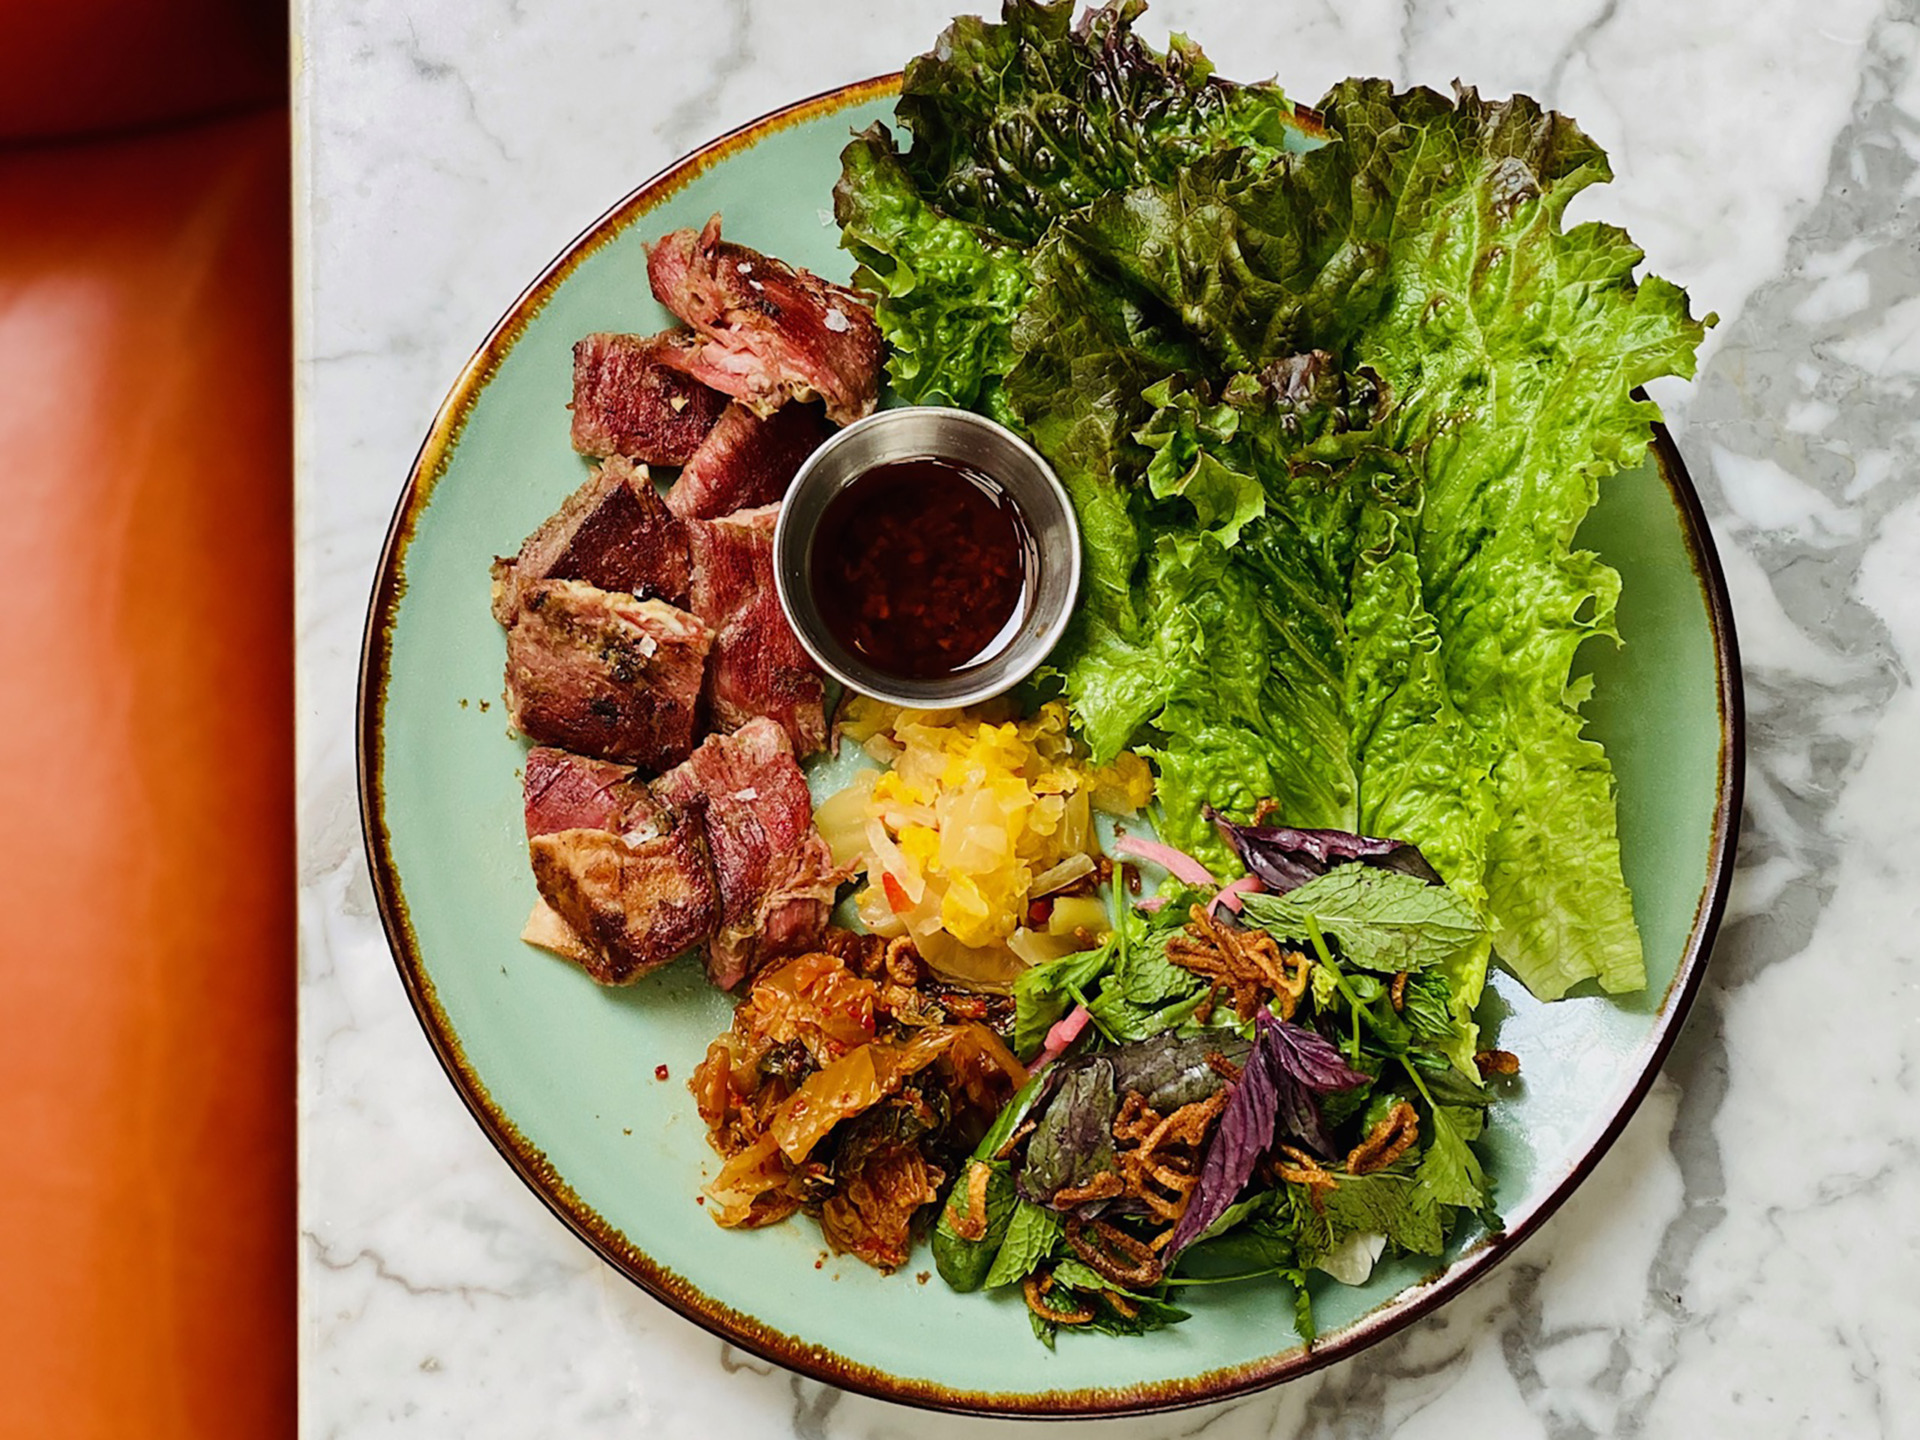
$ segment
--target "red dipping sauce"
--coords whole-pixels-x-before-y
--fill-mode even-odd
[[[811,598],[827,630],[844,649],[880,671],[913,681],[942,679],[990,661],[1012,642],[1026,616],[1036,572],[1036,548],[1024,516],[997,480],[976,470],[945,459],[921,458],[882,463],[860,474],[826,504],[811,549]]]

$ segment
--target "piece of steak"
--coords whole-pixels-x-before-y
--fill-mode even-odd
[[[523,769],[524,819],[529,841],[539,835],[571,829],[601,829],[624,832],[658,816],[661,808],[631,765],[581,756],[554,747],[538,746],[528,752]]]
[[[720,238],[720,217],[716,214],[701,231],[681,230],[662,237],[649,251],[649,278],[655,298],[699,333],[703,342],[688,352],[687,374],[767,415],[789,399],[822,399],[829,419],[844,425],[871,412],[877,400],[884,346],[869,308],[855,292],[756,251]]]
[[[808,755],[825,745],[824,683],[820,672],[793,633],[779,605],[772,572],[772,533],[779,506],[766,506],[715,519],[688,521],[692,570],[689,605],[714,634],[705,694],[715,729],[733,730],[756,716],[768,716],[786,729],[796,755]]]
[[[727,402],[726,397],[689,374],[695,362],[691,352],[705,342],[688,331],[671,331],[650,337],[611,333],[593,333],[574,344],[571,438],[574,450],[593,456],[619,455],[650,464],[679,465],[686,463],[716,423]]]
[[[780,501],[804,461],[832,433],[818,405],[788,404],[763,419],[746,405],[736,402],[729,407],[695,455],[687,463],[666,496],[665,504],[676,515],[688,518],[711,518]]]
[[[624,834],[598,828],[573,828],[537,835],[528,842],[533,872],[544,903],[565,928],[554,927],[537,909],[528,926],[528,937],[577,961],[594,980],[604,985],[626,985],[711,936],[718,914],[718,895],[696,805],[673,815],[659,809],[657,822]],[[568,945],[568,931],[578,944]]]
[[[718,890],[706,848],[699,804],[691,800],[679,815],[654,795],[631,766],[538,746],[528,753],[524,770],[524,813],[535,877],[541,895],[521,938],[572,959],[603,984],[630,981],[708,937],[718,922]]]
[[[715,985],[733,990],[770,958],[803,950],[823,931],[839,884],[851,874],[835,867],[828,846],[813,826],[811,796],[785,730],[769,719],[753,719],[731,734],[709,736],[684,763],[655,781],[655,795],[677,809],[702,804],[705,836],[718,884],[719,926],[706,945],[706,971]]]
[[[640,600],[572,580],[544,580],[518,585],[518,602],[507,631],[506,697],[512,724],[533,741],[600,758],[626,761],[652,772],[684,760],[693,745],[705,662],[714,635],[704,621],[659,600]]]
[[[602,590],[659,598],[678,604],[685,602],[690,574],[685,524],[667,508],[644,468],[618,456],[605,460],[559,510],[526,538],[515,559],[496,559],[493,566],[493,614],[505,626],[519,608],[519,589],[524,584],[547,579],[577,579]]]

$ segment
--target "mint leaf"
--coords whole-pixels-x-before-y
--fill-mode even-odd
[[[1155,1006],[1187,998],[1208,987],[1195,974],[1171,963],[1165,956],[1165,937],[1161,936],[1131,950],[1121,962],[1114,977],[1119,988],[1128,1000],[1139,1006]]]
[[[1113,982],[1087,1000],[1089,1013],[1104,1034],[1123,1044],[1148,1040],[1167,1031],[1187,1027],[1208,996],[1205,986],[1191,987],[1185,997],[1162,1006],[1136,1004],[1119,984]]]
[[[1478,1108],[1435,1106],[1429,1125],[1428,1145],[1415,1174],[1426,1195],[1436,1204],[1464,1207],[1477,1212],[1485,1209],[1489,1198],[1484,1170],[1468,1143],[1482,1132],[1483,1114]]]
[[[1423,1254],[1439,1254],[1444,1247],[1445,1233],[1440,1209],[1412,1176],[1389,1170],[1361,1176],[1342,1176],[1336,1185],[1322,1193],[1326,1241],[1313,1258],[1324,1256],[1348,1236],[1358,1233],[1382,1234],[1406,1251]]]
[[[1062,1258],[1053,1268],[1051,1272],[1056,1285],[1061,1285],[1095,1294],[1102,1290],[1117,1287],[1079,1260],[1070,1258]]]
[[[1316,927],[1326,936],[1338,938],[1344,959],[1358,966],[1388,974],[1439,966],[1487,932],[1472,906],[1444,886],[1434,886],[1412,876],[1358,864],[1342,865],[1282,896],[1250,895],[1243,898],[1247,913],[1272,933],[1305,943]]]
[[[1063,1286],[1075,1301],[1094,1311],[1094,1318],[1086,1324],[1069,1328],[1120,1336],[1139,1335],[1188,1319],[1190,1313],[1156,1295],[1140,1293],[1115,1284],[1076,1259],[1061,1259],[1051,1271],[1055,1289],[1049,1293],[1064,1307],[1068,1297],[1060,1293]],[[1125,1301],[1126,1310],[1112,1302],[1116,1293]]]
[[[1062,1217],[1054,1211],[1022,1199],[1017,1202],[1008,1223],[1004,1239],[983,1282],[986,1288],[995,1288],[1019,1282],[1046,1259],[1060,1239],[1064,1229]]]

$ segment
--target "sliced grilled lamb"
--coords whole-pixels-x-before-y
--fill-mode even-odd
[[[706,948],[706,970],[714,985],[733,990],[771,957],[798,952],[815,941],[825,927],[838,886],[850,873],[835,867],[828,846],[813,826],[811,797],[785,730],[765,718],[751,720],[732,734],[709,736],[684,764],[666,773],[654,784],[655,795],[677,809],[701,805],[706,839],[718,883],[720,924]]]
[[[622,760],[655,772],[682,761],[692,749],[705,660],[714,636],[702,620],[659,600],[640,600],[572,580],[543,580],[520,584],[507,636],[506,692],[510,716],[517,729],[535,741],[600,758]]]
[[[528,536],[515,559],[496,559],[493,566],[493,613],[502,624],[511,626],[522,584],[549,579],[581,580],[599,589],[684,603],[690,575],[685,526],[660,497],[645,469],[617,456],[606,459],[554,515]]]
[[[529,843],[533,872],[544,902],[581,943],[581,950],[562,949],[602,985],[627,984],[706,939],[713,931],[718,908],[714,878],[697,814],[685,811],[673,816],[662,810],[659,825],[622,834],[602,829],[571,829],[535,836]]]
[[[854,292],[756,251],[720,238],[720,217],[716,214],[701,231],[683,230],[668,234],[649,249],[649,277],[655,298],[697,331],[703,341],[688,352],[687,374],[767,415],[788,400],[822,399],[829,419],[844,425],[871,412],[877,400],[884,346],[869,308]]]
[[[688,372],[695,363],[692,352],[704,342],[687,331],[672,331],[650,337],[611,333],[590,334],[574,345],[571,439],[574,450],[593,456],[621,455],[649,464],[682,465],[691,457],[718,420],[728,400]]]
[[[523,771],[524,822],[529,841],[539,835],[580,828],[625,831],[647,823],[659,807],[640,776],[629,764],[591,758],[549,746],[537,746],[527,753]]]
[[[825,746],[824,680],[781,613],[772,573],[772,533],[779,506],[765,506],[716,519],[688,521],[692,567],[689,605],[714,633],[705,694],[715,729],[734,730],[756,716],[770,717],[785,729],[795,752],[803,757]]]
[[[780,501],[801,464],[832,433],[817,405],[787,404],[764,419],[744,404],[732,403],[669,490],[665,503],[676,516],[707,519]]]
[[[528,753],[524,774],[525,818],[534,873],[541,895],[522,938],[573,959],[601,984],[625,984],[709,937],[718,921],[718,893],[701,822],[702,805],[695,796],[677,813],[654,796],[632,767],[540,746]]]

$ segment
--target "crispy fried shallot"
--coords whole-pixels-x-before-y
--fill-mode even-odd
[[[1255,1011],[1271,999],[1278,1000],[1283,1018],[1290,1019],[1307,989],[1312,961],[1298,951],[1282,951],[1273,937],[1264,931],[1233,928],[1208,915],[1204,906],[1196,905],[1190,909],[1191,924],[1167,941],[1167,958],[1174,964],[1214,982],[1206,1006],[1209,1013],[1215,996],[1223,990],[1230,994],[1236,1015],[1243,1021],[1251,1019]]]
[[[1023,1141],[1037,1128],[1037,1122],[1031,1117],[1020,1121],[1002,1145],[993,1153],[993,1158],[998,1160],[1009,1158]]]
[[[1116,1285],[1145,1286],[1157,1283],[1163,1272],[1162,1262],[1151,1246],[1103,1220],[1084,1222],[1077,1216],[1069,1216],[1065,1234],[1069,1246],[1088,1267]]]
[[[1325,1169],[1316,1157],[1294,1145],[1287,1144],[1280,1147],[1282,1160],[1275,1164],[1274,1172],[1280,1179],[1305,1186],[1316,1211],[1323,1211],[1325,1193],[1337,1186],[1337,1178]]]
[[[1043,1298],[1053,1287],[1052,1274],[1036,1272],[1026,1277],[1022,1286],[1024,1298],[1030,1310],[1042,1318],[1061,1325],[1078,1325],[1090,1322],[1094,1317],[1093,1310],[1078,1306],[1071,1310],[1057,1310],[1048,1305]]]
[[[1237,1083],[1241,1074],[1241,1067],[1218,1052],[1209,1052],[1205,1058],[1207,1065],[1230,1084]]]
[[[1126,1196],[1142,1201],[1152,1217],[1175,1224],[1183,1213],[1199,1178],[1202,1147],[1209,1127],[1226,1105],[1228,1093],[1224,1088],[1206,1099],[1189,1103],[1162,1117],[1137,1091],[1128,1092],[1112,1126]]]
[[[1101,1297],[1106,1303],[1124,1318],[1131,1319],[1138,1317],[1139,1307],[1123,1290],[1104,1290]]]
[[[886,941],[882,936],[830,926],[817,943],[821,951],[839,958],[854,972],[866,978],[874,978],[883,973]]]
[[[946,1216],[950,1227],[957,1236],[968,1241],[977,1241],[985,1237],[987,1226],[986,1191],[991,1177],[990,1166],[975,1162],[969,1168],[965,1190],[966,1209],[964,1213],[956,1211],[954,1207],[962,1198],[961,1187],[956,1186],[949,1198]]]
[[[1111,1171],[1101,1171],[1082,1185],[1075,1187],[1064,1187],[1056,1191],[1051,1202],[1055,1208],[1066,1208],[1101,1200],[1114,1198],[1124,1193],[1126,1188],[1121,1176]]]
[[[1356,1176],[1371,1173],[1389,1166],[1417,1142],[1419,1131],[1418,1117],[1411,1104],[1402,1101],[1377,1123],[1363,1140],[1349,1152],[1345,1162],[1347,1171]]]
[[[887,943],[884,953],[884,969],[888,978],[898,985],[906,987],[917,986],[926,976],[913,938],[903,935],[894,938]]]

